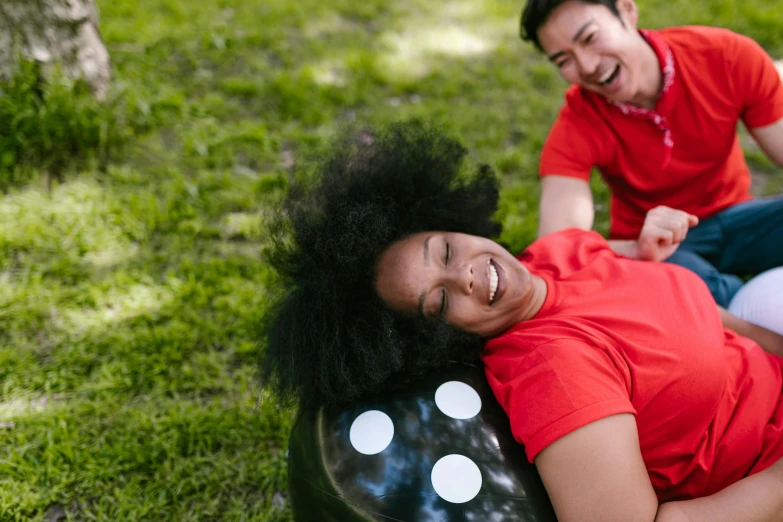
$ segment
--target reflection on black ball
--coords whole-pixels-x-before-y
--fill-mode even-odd
[[[556,522],[554,512],[534,466],[528,463],[523,448],[512,436],[507,417],[495,400],[480,367],[455,365],[413,384],[408,391],[390,394],[337,411],[308,412],[299,416],[291,435],[288,461],[289,485],[295,519],[299,522],[389,522]]]

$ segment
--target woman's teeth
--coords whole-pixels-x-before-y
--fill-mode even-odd
[[[489,275],[490,289],[489,304],[491,304],[494,298],[497,289],[498,283],[498,275],[495,267],[491,262],[488,262],[489,266]]]

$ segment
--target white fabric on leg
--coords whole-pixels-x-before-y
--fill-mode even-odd
[[[783,267],[779,267],[761,273],[746,283],[735,295],[729,305],[728,309],[730,313],[747,321],[764,327],[783,335]]]

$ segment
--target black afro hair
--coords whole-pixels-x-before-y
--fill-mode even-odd
[[[337,405],[403,386],[410,380],[452,361],[475,361],[484,341],[433,319],[404,316],[388,309],[374,291],[375,268],[379,255],[391,244],[414,233],[430,230],[452,231],[487,237],[497,237],[501,227],[491,219],[497,208],[498,192],[496,176],[487,165],[470,174],[463,168],[467,151],[463,145],[434,126],[417,120],[393,124],[374,132],[343,136],[318,163],[312,174],[293,182],[273,228],[274,242],[267,255],[278,276],[264,332],[266,344],[261,363],[261,380],[272,385],[280,398],[298,400],[301,406]]]

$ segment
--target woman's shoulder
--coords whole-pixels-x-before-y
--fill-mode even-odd
[[[519,323],[501,335],[487,341],[481,356],[485,366],[502,381],[504,376],[510,379],[541,364],[552,364],[559,365],[560,360],[570,361],[586,357],[591,357],[600,349],[595,343],[591,343],[579,326],[564,320],[533,320]]]
[[[576,270],[591,262],[595,256],[605,252],[613,253],[606,239],[596,232],[575,228],[571,228],[549,234],[538,239],[519,254],[518,259],[532,271],[541,270],[554,271],[558,273]]]

